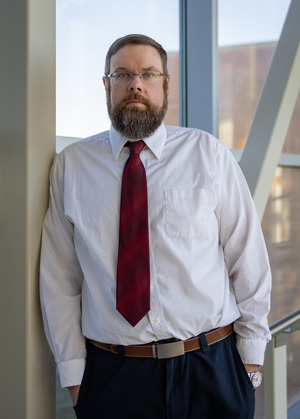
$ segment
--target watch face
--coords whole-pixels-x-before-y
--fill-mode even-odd
[[[256,388],[260,386],[262,382],[262,374],[260,372],[256,372],[252,374],[251,375],[251,381],[254,388]]]

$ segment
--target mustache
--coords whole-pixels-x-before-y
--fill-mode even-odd
[[[137,100],[142,103],[146,105],[147,106],[149,106],[149,101],[143,97],[140,93],[136,92],[137,93],[131,93],[126,96],[123,100],[121,104],[122,107],[133,100]]]

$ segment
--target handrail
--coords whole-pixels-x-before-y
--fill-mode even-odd
[[[300,328],[300,308],[281,319],[277,321],[270,326],[270,330],[273,337],[281,333],[290,333]],[[299,325],[297,324],[299,321]],[[296,328],[295,326],[296,323]]]

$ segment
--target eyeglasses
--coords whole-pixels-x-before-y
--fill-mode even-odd
[[[168,75],[164,73],[162,73],[158,71],[143,71],[139,73],[135,73],[124,71],[118,71],[111,74],[108,74],[104,76],[104,77],[108,79],[111,78],[113,79],[115,84],[118,85],[129,85],[132,81],[134,77],[135,76],[139,76],[141,81],[146,84],[152,84],[156,82],[160,76],[162,76],[167,77]]]

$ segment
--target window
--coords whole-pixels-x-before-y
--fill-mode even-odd
[[[291,0],[284,0],[275,3],[270,0],[243,2],[236,0],[219,0],[219,125],[220,139],[232,149],[243,149],[246,141],[259,98],[285,19]],[[299,260],[300,214],[299,168],[277,167],[262,222],[262,226],[269,254],[273,279],[271,310],[269,318],[270,324],[294,311],[300,307],[299,286],[300,265]],[[299,357],[297,347],[300,338],[295,334],[289,339],[288,352],[288,402],[294,398],[299,387]],[[287,153],[299,153],[299,139],[300,125],[299,118],[300,106],[299,95],[287,134],[283,151]],[[256,419],[264,418],[263,394],[265,389],[261,387],[256,394]]]
[[[107,114],[104,88],[102,82],[106,52],[114,40],[129,33],[141,33],[152,37],[163,45],[169,56],[169,69],[171,76],[170,109],[166,119],[166,124],[178,124],[178,93],[178,66],[179,32],[178,1],[168,0],[162,2],[158,0],[149,0],[145,6],[138,0],[127,2],[116,0],[111,4],[105,4],[97,0],[57,0],[57,137],[86,137],[110,128],[110,122]]]
[[[283,26],[290,2],[290,0],[283,0],[275,5],[272,0],[267,0],[244,2],[237,0],[219,0],[219,121],[219,138],[230,148],[240,149],[244,147],[261,91]]]

